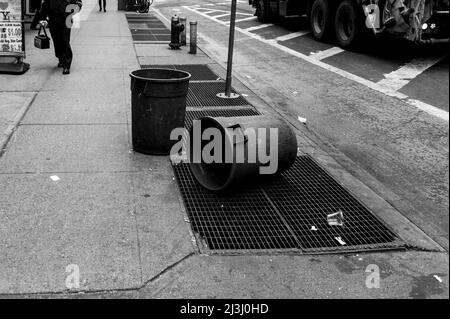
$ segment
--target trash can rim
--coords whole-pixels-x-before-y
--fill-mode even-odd
[[[233,148],[233,144],[232,139],[228,131],[224,128],[222,124],[218,119],[226,120],[226,117],[221,117],[203,116],[195,120],[200,121],[208,121],[215,124],[216,128],[220,129],[225,138],[226,147]],[[229,163],[231,167],[229,175],[225,182],[219,186],[206,185],[205,181],[200,181],[196,178],[199,183],[206,188],[212,191],[220,191],[228,187],[229,184],[234,180],[236,173],[237,168],[235,162]],[[193,173],[195,175],[203,164],[201,163],[190,163],[190,168]],[[194,173],[192,170],[198,170]]]
[[[170,82],[168,83],[184,82],[190,79],[192,76],[191,74],[185,71],[173,69],[165,68],[143,68],[145,69],[140,69],[130,72],[130,77],[135,79],[147,81],[152,82],[163,82],[165,83]],[[171,71],[175,71],[181,73],[183,73],[187,76],[180,78],[159,79],[157,78],[149,78],[138,76],[132,73],[139,71],[143,71],[147,70],[158,70]]]

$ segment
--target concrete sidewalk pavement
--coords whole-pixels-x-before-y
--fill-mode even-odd
[[[130,103],[129,71],[139,68],[127,23],[123,14],[114,10],[113,2],[108,13],[97,13],[92,0],[85,3],[85,9],[90,7],[91,11],[86,21],[81,21],[80,29],[73,29],[72,41],[74,54],[72,73],[68,76],[62,75],[52,50],[42,51],[34,49],[31,42],[35,32],[27,32],[29,72],[21,76],[0,76],[0,90],[7,98],[6,106],[22,103],[23,98],[30,103],[29,95],[36,96],[12,138],[0,162],[0,220],[0,293],[29,293],[66,291],[67,265],[79,266],[82,290],[129,289],[140,287],[148,278],[152,278],[169,266],[193,252],[188,230],[179,211],[179,201],[168,158],[144,156],[131,151],[129,123]],[[56,175],[59,181],[51,180]]]
[[[133,44],[124,13],[116,11],[117,3],[112,0],[107,13],[98,13],[94,0],[88,0],[85,5],[90,11],[72,37],[74,60],[70,76],[63,76],[51,51],[38,51],[30,45],[35,32],[28,32],[28,61],[33,68],[23,76],[0,76],[0,92],[5,98],[9,107],[22,111],[8,111],[20,123],[12,136],[0,160],[0,296],[75,297],[74,293],[83,292],[82,297],[207,298],[348,298],[425,297],[448,298],[448,253],[434,250],[435,245],[411,225],[406,225],[382,199],[372,199],[372,203],[389,218],[397,218],[396,227],[415,244],[423,246],[426,251],[420,251],[318,256],[206,256],[199,254],[192,240],[189,224],[184,220],[183,208],[168,157],[146,156],[131,151],[129,72],[145,64],[208,64],[221,75],[225,71],[201,51],[196,56],[188,55],[185,50],[171,52],[165,44]],[[368,289],[365,284],[367,266],[375,264],[381,268],[381,281],[380,289]],[[235,81],[234,86],[262,111],[271,111],[241,83]],[[327,156],[310,141],[299,134],[300,145],[314,152],[324,161],[328,161]],[[70,292],[66,283],[79,268],[81,287]],[[345,181],[369,194],[370,190],[354,181],[349,174],[339,171]],[[8,128],[15,121],[7,120]]]

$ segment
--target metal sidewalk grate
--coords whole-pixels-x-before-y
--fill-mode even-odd
[[[233,99],[223,99],[216,96],[219,93],[224,92],[225,88],[225,82],[219,81],[215,82],[194,82],[190,84],[189,93],[195,96],[199,103],[200,104],[187,104],[187,106],[192,107],[205,107],[212,106],[210,107],[219,106],[240,106],[249,105],[246,99],[241,96],[237,98]],[[233,94],[237,92],[232,89]]]
[[[295,249],[297,245],[294,238],[278,215],[274,213],[267,198],[257,189],[247,189],[236,192],[229,192],[218,195],[204,190],[195,180],[186,164],[174,165],[174,169],[194,233],[200,234],[199,239],[203,241],[203,248],[214,250],[252,250],[257,249],[261,250],[280,249]]]
[[[132,36],[134,42],[139,42],[158,43],[170,41],[170,30],[157,18],[150,15],[141,16],[131,15],[126,15],[128,23]]]
[[[244,253],[248,250],[260,252],[284,252],[288,251],[310,253],[323,253],[376,250],[399,249],[404,247],[404,243],[384,224],[334,179],[310,157],[306,156],[299,156],[293,167],[281,175],[273,177],[258,184],[240,189],[234,189],[218,194],[207,191],[196,182],[187,164],[182,163],[174,166],[175,174],[194,233],[203,244],[202,250],[206,250],[211,253]],[[344,226],[329,226],[326,216],[339,210],[344,213]]]
[[[331,250],[347,250],[351,247],[361,249],[389,248],[396,240],[395,234],[390,230],[358,200],[353,196],[309,156],[300,156],[291,168],[278,177],[262,183],[262,187],[279,213],[286,221],[294,233],[304,251]],[[344,214],[344,221],[343,226],[329,226],[326,216],[340,211]]]
[[[190,81],[216,81],[222,79],[218,75],[213,72],[207,65],[197,64],[199,65],[189,64],[182,65],[142,65],[141,68],[167,68],[174,69],[189,72],[192,76]]]
[[[243,108],[241,109],[232,109],[210,110],[190,110],[186,111],[185,124],[185,128],[190,128],[193,121],[200,118],[204,116],[221,117],[226,117],[249,116],[256,116],[261,114],[253,108]]]

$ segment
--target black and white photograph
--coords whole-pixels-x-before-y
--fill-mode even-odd
[[[0,0],[0,299],[145,299],[165,312],[165,318],[291,318],[281,312],[289,310],[292,316],[309,300],[335,300],[449,299],[449,0]],[[334,310],[324,304],[316,310]]]

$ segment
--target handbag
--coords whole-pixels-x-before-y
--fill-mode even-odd
[[[41,25],[37,35],[35,36],[34,41],[34,46],[39,49],[49,49],[50,47],[50,39],[47,35],[45,28],[42,26]],[[45,31],[44,32],[44,34],[41,34],[41,30]]]

